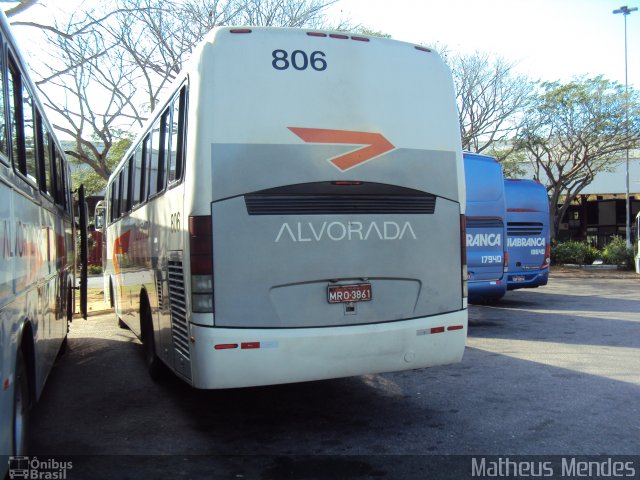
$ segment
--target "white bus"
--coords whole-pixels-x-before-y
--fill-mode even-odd
[[[142,339],[150,372],[155,377],[165,366],[196,388],[231,388],[325,379],[446,364],[461,360],[467,333],[466,271],[464,245],[464,178],[459,127],[451,74],[437,54],[423,47],[386,39],[298,29],[256,28],[217,28],[200,45],[166,101],[154,113],[109,180],[107,190],[106,264],[107,288],[118,319]]]
[[[0,477],[6,474],[8,456],[20,457],[25,451],[29,409],[39,398],[57,355],[64,345],[74,310],[75,260],[75,229],[69,171],[62,149],[45,117],[43,105],[39,101],[4,14],[0,12],[0,237],[2,254],[0,266],[0,396]],[[86,288],[82,296],[86,302]]]

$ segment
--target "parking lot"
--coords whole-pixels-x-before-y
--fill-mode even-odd
[[[464,360],[453,366],[317,382],[226,391],[197,391],[173,378],[156,385],[144,371],[141,345],[128,330],[119,329],[112,313],[73,321],[68,353],[59,359],[34,414],[31,429],[31,454],[43,457],[90,455],[75,458],[91,476],[122,477],[122,471],[134,478],[163,478],[169,469],[179,478],[198,478],[201,472],[217,472],[221,478],[318,478],[339,478],[335,471],[350,472],[346,478],[415,478],[425,478],[424,469],[432,455],[638,455],[640,451],[640,278],[631,273],[606,275],[567,271],[552,274],[548,287],[510,292],[497,306],[471,306],[469,334]],[[82,478],[79,466],[74,473],[67,478]]]

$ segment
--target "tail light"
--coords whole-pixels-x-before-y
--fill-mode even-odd
[[[504,261],[503,272],[508,272],[509,255],[508,251],[505,250],[504,253]]]
[[[550,245],[548,242],[547,245],[545,247],[545,257],[543,262],[540,268],[543,269],[543,268],[547,268],[550,264]]]
[[[461,263],[461,269],[463,298],[468,298],[468,287],[467,280],[468,276],[467,267],[466,235],[466,217],[463,213],[460,217],[460,241]]]
[[[192,310],[195,312],[206,313],[213,313],[213,259],[212,226],[211,216],[189,216],[189,223],[190,256],[191,276],[191,292]]]

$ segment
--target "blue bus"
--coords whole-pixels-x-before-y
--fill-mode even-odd
[[[504,182],[501,164],[494,158],[489,156],[464,152],[465,179],[467,192],[466,201],[466,231],[467,253],[468,285],[469,303],[492,303],[500,299],[506,292],[505,268],[507,264],[505,249],[505,221],[506,211]]]
[[[508,290],[523,288],[533,288],[547,284],[549,272],[550,253],[549,208],[546,188],[540,183],[534,180],[516,179],[505,179],[505,187],[507,211],[507,235],[508,271],[507,286]]]

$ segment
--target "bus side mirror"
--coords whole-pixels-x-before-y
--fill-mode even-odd
[[[94,218],[95,225],[95,229],[100,230],[103,228],[104,224],[104,210],[100,211],[102,212],[96,213],[96,214]]]

